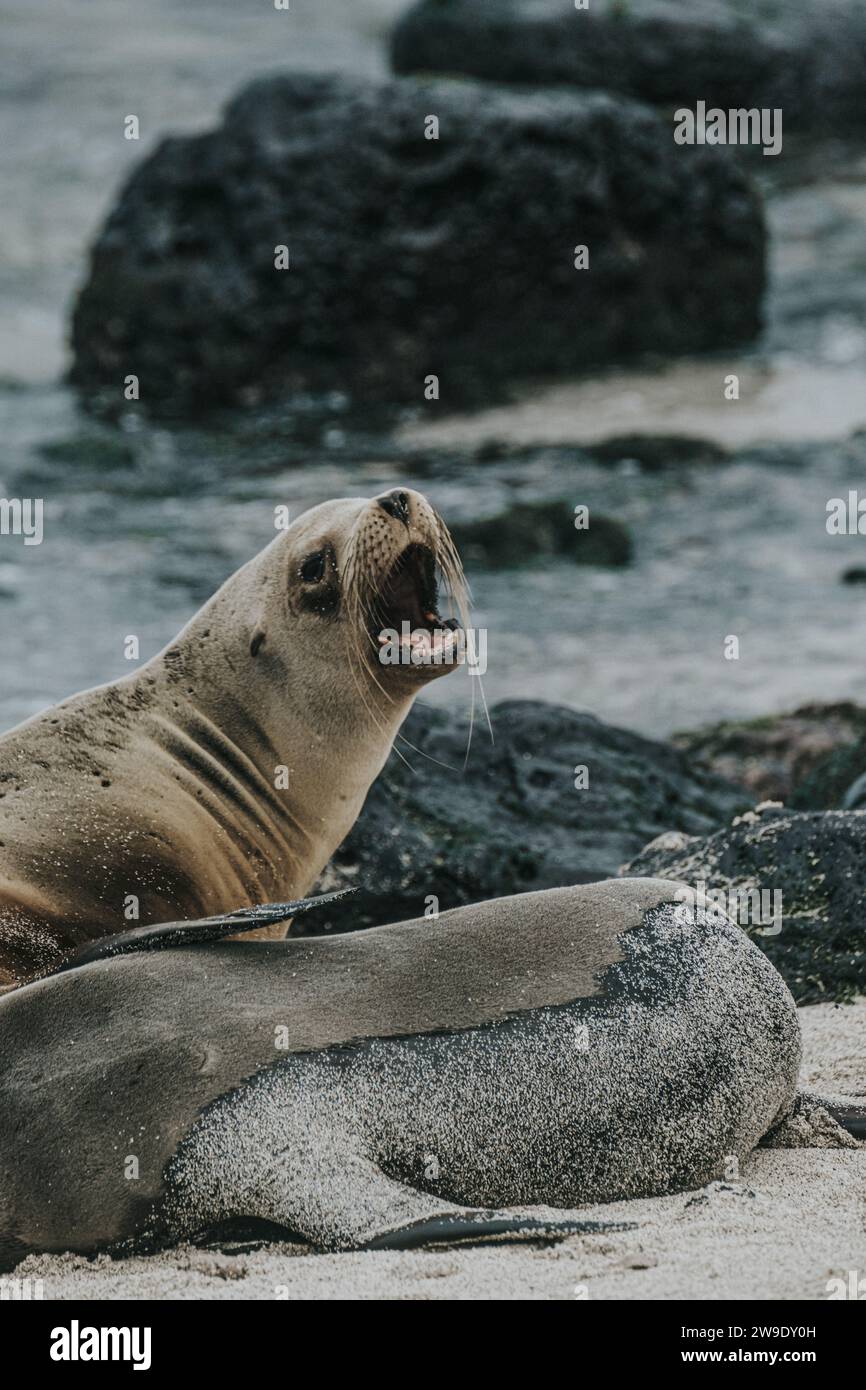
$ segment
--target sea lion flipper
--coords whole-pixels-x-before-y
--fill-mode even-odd
[[[838,1124],[857,1140],[866,1141],[866,1106],[855,1104],[848,1104],[829,1100],[824,1102],[826,1110]]]
[[[166,1174],[166,1204],[161,1215],[170,1239],[194,1238],[228,1221],[257,1219],[278,1227],[322,1250],[380,1250],[509,1239],[553,1241],[578,1233],[629,1229],[634,1223],[593,1220],[539,1208],[537,1216],[514,1211],[483,1209],[458,1204],[385,1173],[365,1140],[363,1120],[348,1106],[339,1081],[356,1056],[354,1049],[336,1049],[318,1055],[291,1057],[260,1072],[205,1110],[181,1145]]]
[[[760,1141],[760,1147],[777,1148],[819,1147],[824,1148],[856,1148],[866,1140],[866,1107],[853,1100],[819,1094],[808,1091],[799,1091],[795,1096],[793,1102]]]
[[[350,887],[333,892],[284,903],[262,904],[203,919],[159,923],[140,927],[86,944],[67,959],[54,973],[59,973],[106,958],[138,952],[159,950],[203,944],[254,931],[342,899],[356,890]]]
[[[557,1241],[578,1233],[594,1233],[632,1229],[636,1223],[547,1216],[534,1217],[512,1211],[473,1208],[458,1205],[387,1176],[374,1161],[357,1153],[353,1137],[342,1135],[336,1126],[330,1133],[337,1153],[344,1143],[344,1163],[332,1171],[345,1182],[347,1171],[351,1176],[351,1202],[334,1194],[327,1207],[330,1229],[322,1243],[324,1248],[382,1250],[462,1243],[485,1243],[495,1240]],[[316,1200],[321,1200],[321,1168],[317,1173]],[[297,1230],[297,1210],[292,1210],[293,1224]]]
[[[371,1250],[407,1249],[419,1246],[461,1243],[486,1243],[499,1240],[510,1241],[521,1240],[543,1242],[560,1240],[574,1234],[608,1232],[634,1229],[637,1223],[572,1219],[549,1219],[529,1217],[504,1211],[454,1208],[424,1219],[398,1226],[365,1243],[363,1248]]]

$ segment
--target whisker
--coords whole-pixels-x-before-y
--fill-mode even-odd
[[[355,578],[357,574],[356,553],[357,542],[351,547],[345,568],[344,598],[347,606],[347,616],[351,632],[351,640],[358,667],[366,670],[367,664],[361,651],[358,633],[361,625],[361,603]],[[385,733],[387,729],[377,716],[379,711],[371,707],[358,675],[355,664],[350,659],[350,667],[355,685],[366,711],[380,732]],[[382,690],[383,695],[387,693]]]
[[[385,716],[385,707],[397,704],[397,696],[387,690],[378,676],[376,668],[381,653],[375,635],[386,627],[389,616],[385,596],[370,583],[363,531],[357,530],[349,545],[343,567],[343,590],[347,620],[351,627],[352,675],[358,693],[370,718],[379,730],[385,732],[380,716]],[[471,594],[457,549],[442,517],[434,511],[436,530],[436,565],[442,587],[446,590],[449,615],[457,617],[465,633],[469,631]],[[392,750],[415,776],[419,771],[403,754],[397,743],[403,744],[421,757],[453,773],[461,770],[418,747],[404,734],[396,730]],[[469,733],[463,769],[467,766],[474,725],[476,696],[473,682]],[[481,693],[487,725],[493,735],[482,688]]]
[[[437,758],[421,749],[415,745],[404,735],[398,731],[397,737],[407,744],[410,748],[421,756],[434,763],[452,772],[459,772],[460,769]]]
[[[465,772],[468,765],[469,756],[474,728],[475,712],[475,684],[472,680],[471,689],[471,699],[470,716],[468,736],[463,765],[463,771]]]
[[[491,745],[495,745],[495,740],[487,703],[480,675],[474,678],[478,680],[478,687],[487,726],[490,736]]]

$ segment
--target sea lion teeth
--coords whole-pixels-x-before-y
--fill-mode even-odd
[[[435,565],[445,526],[423,494],[402,488],[398,497],[330,501],[305,513],[225,583],[166,649],[124,680],[73,696],[0,737],[1,765],[20,769],[20,789],[0,805],[0,989],[40,975],[84,943],[130,929],[126,910],[132,898],[142,926],[214,917],[245,905],[303,898],[352,825],[419,688],[451,668],[426,661],[381,663],[365,616],[408,582],[417,610],[417,584]],[[282,936],[286,923],[261,928],[264,935]]]

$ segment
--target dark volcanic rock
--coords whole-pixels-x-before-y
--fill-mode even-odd
[[[629,876],[656,875],[677,879],[691,885],[704,883],[709,890],[743,894],[758,891],[782,893],[781,931],[776,935],[761,934],[748,925],[749,933],[781,972],[798,1003],[850,999],[866,987],[866,815],[854,812],[795,813],[767,810],[760,814],[752,813],[705,839],[688,840],[677,846],[649,845],[624,870]],[[730,912],[745,928],[750,915],[748,909]]]
[[[745,721],[731,721],[677,735],[671,740],[705,767],[748,788],[756,801],[768,799],[786,801],[802,809],[818,809],[842,805],[842,796],[855,774],[850,770],[860,764],[859,771],[866,771],[866,747],[855,753],[859,740],[866,735],[866,709],[852,702],[806,705],[790,713]]]
[[[849,810],[862,809],[865,805],[863,778],[866,773],[866,730],[859,738],[837,747],[819,762],[796,789],[791,798],[791,804],[799,809],[806,810],[838,808]]]
[[[866,772],[861,772],[855,780],[847,789],[842,799],[842,805],[844,809],[855,810],[866,810]],[[866,766],[866,761],[861,761],[861,766]],[[864,752],[862,744],[860,750],[862,756]]]
[[[603,87],[662,106],[693,106],[701,99],[709,106],[783,108],[785,127],[844,131],[866,123],[866,105],[862,98],[862,75],[866,61],[866,8],[860,0],[708,0],[596,0],[580,11],[567,0],[421,0],[397,24],[392,39],[392,64],[396,72],[458,72],[495,81]]]
[[[764,280],[764,222],[759,195],[728,151],[674,146],[669,127],[647,108],[600,93],[523,92],[462,82],[405,80],[379,83],[293,73],[257,81],[231,102],[219,130],[165,141],[133,174],[93,248],[90,274],[73,311],[73,379],[89,394],[122,407],[125,375],[137,374],[145,407],[165,411],[337,390],[367,402],[424,402],[425,377],[440,377],[439,410],[504,394],[510,383],[557,375],[643,352],[679,353],[740,343],[757,333]],[[574,269],[574,246],[590,247],[590,270]],[[275,269],[275,247],[288,246],[289,269]],[[439,140],[425,138],[426,116],[439,119]]]
[[[576,530],[574,510],[565,500],[516,504],[500,515],[474,522],[452,524],[451,531],[465,564],[482,563],[492,567],[520,567],[546,556],[562,556],[579,564],[617,566],[627,565],[632,555],[632,543],[627,529],[616,520],[590,512],[588,528]]]
[[[669,435],[620,435],[584,446],[584,453],[601,464],[635,461],[647,472],[658,472],[670,467],[716,465],[727,461],[730,457],[729,451],[712,441],[685,436]]]
[[[670,747],[608,725],[587,714],[543,702],[509,700],[492,711],[493,746],[485,729],[476,725],[468,767],[463,773],[467,721],[431,707],[415,708],[403,729],[421,753],[399,744],[414,772],[394,755],[371,790],[361,816],[321,880],[320,889],[351,883],[363,886],[370,895],[297,923],[299,932],[361,926],[423,915],[427,896],[436,895],[440,910],[486,898],[609,877],[652,836],[670,830],[704,834],[749,804],[739,789],[713,775],[693,771],[688,759]],[[575,767],[589,768],[589,788],[575,790]]]

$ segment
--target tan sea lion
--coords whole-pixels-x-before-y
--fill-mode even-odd
[[[437,571],[448,583],[459,609],[465,611],[460,564],[444,523],[421,493],[398,488],[376,498],[330,501],[305,513],[224,584],[167,648],[128,677],[79,694],[36,716],[0,738],[0,986],[17,985],[51,968],[81,944],[144,924],[224,914],[268,901],[301,898],[353,824],[419,688],[447,671],[459,624],[437,614]],[[405,623],[414,635],[403,643],[404,664],[381,664],[379,633]],[[282,936],[286,920],[253,933]]]

